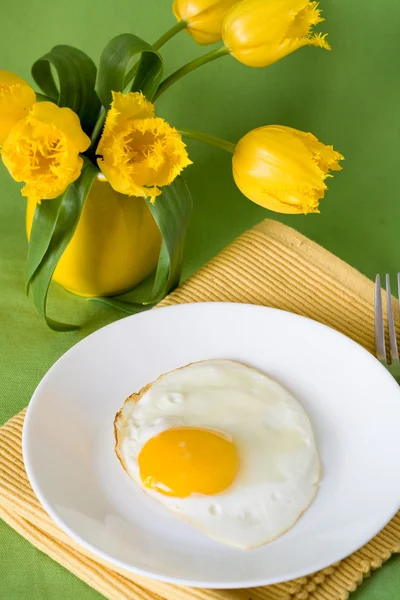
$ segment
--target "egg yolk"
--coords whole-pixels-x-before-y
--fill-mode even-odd
[[[238,471],[238,457],[235,445],[221,434],[208,430],[197,428],[182,427],[169,429],[150,439],[143,447],[139,454],[138,459],[141,480],[145,486],[163,494],[182,498],[195,494],[201,494],[210,495],[220,493],[232,484]]]

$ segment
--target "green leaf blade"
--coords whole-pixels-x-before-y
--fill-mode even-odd
[[[150,52],[146,51],[142,53],[131,89],[131,91],[141,91],[149,101],[151,101],[157,89],[161,79],[163,69],[163,65],[161,57],[158,53],[153,50]]]
[[[156,50],[144,40],[132,34],[122,34],[112,39],[103,50],[100,61],[96,87],[98,95],[104,107],[108,109],[112,100],[112,92],[125,92],[131,77],[135,77],[130,91],[142,91],[150,99],[146,92],[153,96],[162,72],[162,59]],[[132,63],[139,57],[140,61],[137,66]],[[157,85],[153,82],[157,80]]]
[[[149,200],[146,201],[161,233],[163,240],[153,288],[153,297],[155,301],[159,301],[179,284],[181,274],[184,244],[193,207],[193,203],[189,189],[182,176],[178,176],[171,185],[163,188],[163,192],[153,205]]]
[[[34,63],[32,67],[32,76],[44,93],[48,97],[60,107],[67,107],[77,113],[80,119],[83,130],[90,135],[101,107],[99,99],[95,91],[95,86],[97,74],[97,69],[93,61],[83,52],[76,48],[66,45],[58,45]],[[58,86],[52,74],[51,66],[55,68],[59,82]]]
[[[43,259],[47,250],[57,221],[57,217],[60,207],[62,195],[51,201],[43,201],[36,206],[32,224],[28,249],[26,272],[26,283],[28,291],[33,276]]]
[[[59,91],[54,79],[50,66],[52,62],[51,53],[49,53],[44,55],[33,64],[31,71],[34,80],[47,97],[48,97],[54,102],[58,103]]]
[[[79,326],[60,323],[48,317],[46,309],[48,292],[54,271],[63,253],[71,240],[79,221],[89,191],[98,173],[98,169],[89,161],[86,162],[78,180],[71,184],[61,196],[55,200],[45,201],[49,203],[53,202],[57,203],[53,211],[48,211],[48,222],[46,226],[47,235],[46,239],[42,240],[39,249],[31,249],[31,255],[35,257],[36,263],[42,253],[42,257],[31,277],[31,287],[33,300],[38,311],[46,320],[49,327],[57,331],[67,331],[77,329]],[[39,237],[39,233],[35,230],[41,224],[34,219],[30,244],[34,244]],[[43,249],[48,246],[43,254]]]

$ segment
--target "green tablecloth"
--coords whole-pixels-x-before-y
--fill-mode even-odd
[[[248,69],[229,57],[222,58],[183,79],[160,100],[156,109],[174,125],[203,130],[236,142],[248,130],[261,125],[276,123],[311,131],[345,155],[344,171],[328,182],[330,190],[322,205],[322,215],[286,217],[282,219],[329,249],[370,277],[377,272],[394,272],[400,269],[399,248],[400,203],[397,185],[400,155],[400,39],[399,35],[400,5],[397,0],[365,0],[357,3],[347,0],[321,1],[325,18],[324,31],[328,31],[333,52],[305,48],[266,69]],[[51,295],[50,305],[60,319],[77,320],[84,325],[78,333],[56,334],[47,329],[24,294],[24,273],[26,250],[24,231],[24,201],[19,195],[18,187],[0,166],[1,207],[0,230],[0,424],[26,405],[35,387],[45,372],[62,353],[84,336],[121,315],[111,309],[71,296],[56,286]],[[13,71],[30,81],[30,64],[54,45],[64,43],[79,46],[97,61],[105,42],[118,33],[133,32],[152,42],[174,23],[170,0],[120,0],[114,4],[102,0],[0,0],[0,68]],[[245,229],[269,215],[239,194],[232,180],[229,155],[190,141],[189,148],[194,165],[187,169],[186,177],[194,196],[195,210],[185,256],[185,276],[190,274]],[[55,599],[94,600],[99,595],[31,546],[5,525],[0,523],[0,598],[6,600],[51,600]],[[400,557],[395,557],[354,594],[354,600],[395,600],[400,598]],[[163,54],[169,71],[203,52],[186,33],[182,33],[165,47]]]

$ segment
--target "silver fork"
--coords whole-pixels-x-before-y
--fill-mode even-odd
[[[382,303],[381,280],[379,275],[376,276],[375,285],[375,308],[374,312],[376,356],[396,380],[400,385],[400,362],[397,341],[395,320],[393,311],[390,281],[390,277],[387,273],[386,278],[386,294],[387,314],[390,354],[390,360],[388,360],[385,341],[385,326]],[[400,272],[397,276],[398,296],[400,293]],[[400,299],[399,301],[399,309],[400,307]]]

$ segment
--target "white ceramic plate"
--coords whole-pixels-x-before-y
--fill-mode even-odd
[[[26,470],[34,491],[48,513],[73,539],[110,563],[145,576],[183,585],[217,588],[249,587],[279,582],[308,574],[336,562],[357,549],[375,535],[391,518],[400,506],[400,388],[377,360],[350,339],[316,322],[282,311],[249,305],[213,303],[185,305],[160,309],[123,319],[98,331],[73,347],[51,368],[38,387],[28,408],[23,434],[23,450]],[[299,399],[312,420],[323,465],[323,476],[316,500],[292,529],[277,541],[257,549],[246,551],[230,548],[208,538],[171,514],[134,486],[114,455],[113,419],[126,397],[163,373],[192,362],[212,358],[228,358],[244,362],[266,372],[284,385]]]

